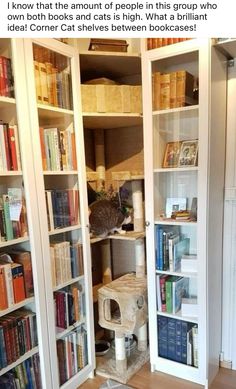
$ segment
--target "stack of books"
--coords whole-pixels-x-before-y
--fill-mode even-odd
[[[181,308],[182,298],[189,296],[189,279],[183,277],[163,275],[157,274],[156,278],[157,302],[157,307],[158,311],[176,314]]]
[[[0,121],[0,172],[9,171],[16,171],[21,170],[21,165],[20,154],[18,134],[18,130],[16,125],[11,125],[8,123],[4,123]]]
[[[11,59],[4,56],[0,56],[0,96],[9,97],[14,97],[14,83],[12,71]]]

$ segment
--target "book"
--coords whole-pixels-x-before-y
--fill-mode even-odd
[[[170,74],[161,74],[160,79],[160,109],[162,110],[169,109],[170,107]]]
[[[23,270],[23,266],[19,264],[15,263],[13,263],[11,267],[12,271],[12,278],[14,295],[14,299],[15,303],[17,303],[24,300],[26,298],[24,281]]]
[[[174,243],[173,250],[173,270],[171,271],[177,271],[179,268],[180,270],[181,263],[181,259],[183,255],[189,254],[190,240],[190,238],[183,238],[185,239],[180,239],[180,240]]]
[[[188,297],[189,295],[189,278],[179,277],[178,277],[174,279],[172,283],[172,313],[174,314],[178,312],[181,308],[182,303],[182,299]]]
[[[0,302],[0,310],[4,310],[8,308],[8,302],[7,291],[6,284],[5,273],[4,266],[2,265],[0,265],[0,297],[1,295]]]
[[[24,284],[26,297],[28,298],[33,296],[34,294],[33,275],[32,268],[31,255],[29,251],[23,251],[11,249],[10,251],[10,255],[14,262],[15,262],[23,266]]]

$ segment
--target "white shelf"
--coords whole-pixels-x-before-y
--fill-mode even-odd
[[[73,170],[69,171],[70,170],[66,171],[43,171],[43,173],[45,176],[50,175],[76,175],[78,174],[78,171]]]
[[[66,282],[61,284],[54,287],[53,290],[54,292],[59,290],[67,286],[71,285],[84,279],[84,275],[80,275],[82,276],[79,276],[75,278],[73,278]]]
[[[79,321],[70,326],[66,329],[62,329],[60,330],[57,326],[56,330],[57,328],[56,338],[59,339],[63,338],[64,337],[72,331],[83,324],[84,324],[85,320],[85,318],[81,318],[83,319]]]
[[[79,225],[73,225],[75,226],[71,226],[63,228],[56,229],[48,232],[49,236],[55,235],[58,234],[65,233],[67,232],[76,230],[81,228],[81,226]]]
[[[157,225],[171,225],[188,226],[197,226],[197,222],[189,221],[174,221],[176,220],[169,218],[171,219],[165,220],[157,219],[153,222]]]
[[[100,128],[105,129],[109,129],[129,127],[138,126],[142,126],[143,117],[141,113],[109,113],[83,112],[83,118],[84,128],[94,129],[98,129]]]
[[[0,376],[4,375],[6,373],[17,366],[22,363],[26,360],[28,359],[39,352],[39,351],[38,347],[36,347],[31,350],[27,352],[16,361],[15,362],[0,370]]]
[[[192,106],[181,107],[169,109],[163,110],[153,111],[153,116],[162,115],[172,115],[178,113],[183,114],[198,110],[199,109],[199,105],[190,105]]]
[[[194,167],[190,167],[176,168],[158,168],[154,169],[154,173],[159,173],[174,172],[191,171],[198,171],[198,166]]]
[[[35,299],[36,298],[32,297],[30,298],[24,299],[24,300],[16,304],[15,304],[8,308],[4,310],[1,310],[0,313],[0,317],[4,317],[3,316],[12,312],[29,304],[34,303]]]
[[[223,41],[217,42],[215,46],[222,52],[226,55],[228,59],[231,59],[236,58],[236,39],[234,38],[230,38],[232,39],[227,39]]]
[[[48,105],[39,104],[37,105],[38,109],[39,118],[42,119],[50,119],[57,120],[61,118],[63,118],[64,120],[65,115],[73,117],[74,113],[72,110],[65,109],[52,106]]]
[[[22,171],[4,171],[0,172],[0,177],[5,176],[22,176],[23,172],[22,174]]]
[[[15,98],[6,97],[2,96],[0,96],[0,108],[8,108],[10,104],[11,105],[13,106],[16,105],[16,101]]]
[[[2,242],[0,242],[0,248],[9,246],[22,243],[29,241],[29,237],[27,237],[29,236],[20,238],[16,239],[13,239],[8,241]]]
[[[171,275],[175,276],[186,277],[198,277],[198,273],[196,272],[182,272],[180,271],[176,272],[160,270],[156,270],[156,273],[159,274]]]
[[[101,237],[92,237],[90,238],[90,242],[91,244],[95,243],[108,239],[115,240],[119,240],[134,241],[138,239],[146,237],[145,236],[145,231],[137,232],[133,231],[129,231],[124,234],[119,234],[119,233],[111,235],[109,235],[103,238]]]
[[[176,313],[177,314],[172,314],[170,313],[157,311],[157,315],[158,315],[162,316],[176,319],[189,322],[198,324],[198,318],[194,317],[183,317],[181,313],[181,310]]]

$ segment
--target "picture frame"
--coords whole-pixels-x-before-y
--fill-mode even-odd
[[[181,146],[181,143],[183,142],[177,141],[173,142],[168,142],[166,145],[165,153],[164,156],[162,168],[174,168],[178,167],[179,163],[179,158]]]
[[[198,140],[189,140],[181,142],[181,145],[179,157],[179,167],[193,167],[197,166],[198,152]]]
[[[171,218],[172,213],[178,211],[183,211],[187,209],[187,198],[166,198],[166,205],[165,214],[166,218]]]

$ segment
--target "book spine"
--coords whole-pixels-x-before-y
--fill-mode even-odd
[[[6,285],[5,274],[4,267],[2,266],[0,266],[0,297],[1,295],[0,302],[0,310],[4,310],[8,308],[8,303],[7,292]]]
[[[10,219],[10,197],[7,195],[2,195],[3,201],[3,205],[5,220],[6,232],[6,236],[8,241],[13,239],[13,230],[12,223]]]
[[[176,361],[176,320],[174,319],[168,318],[168,358],[172,360]]]
[[[166,310],[168,313],[172,313],[172,279],[168,279],[170,280],[167,280],[165,284],[166,290]]]
[[[15,131],[14,127],[8,127],[8,135],[9,145],[10,153],[11,159],[10,157],[11,163],[11,170],[16,171],[18,170],[17,156],[16,149],[15,135]]]

